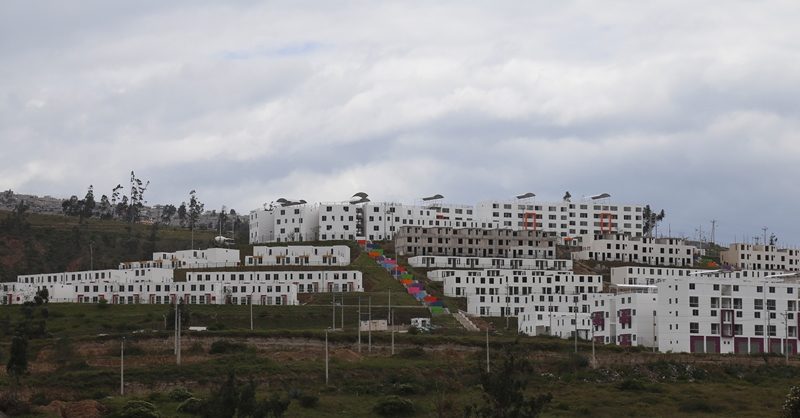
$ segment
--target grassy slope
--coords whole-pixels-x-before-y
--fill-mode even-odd
[[[91,261],[89,244],[93,242],[94,268],[116,268],[121,261],[150,259],[153,251],[174,251],[191,247],[191,231],[186,229],[157,227],[136,224],[132,225],[118,221],[91,219],[80,225],[77,218],[51,215],[29,214],[26,219],[27,224],[14,229],[5,225],[0,230],[0,281],[12,281],[20,274],[25,274],[80,270],[89,269]],[[212,245],[214,231],[198,231],[194,233],[195,248],[206,248]],[[9,212],[0,211],[0,219],[9,219]]]

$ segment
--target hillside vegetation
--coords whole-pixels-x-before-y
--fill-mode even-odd
[[[154,251],[173,251],[191,248],[192,234],[189,229],[139,224],[130,224],[115,220],[86,219],[81,223],[78,218],[54,215],[22,214],[0,210],[0,281],[12,281],[20,274],[44,273],[65,271],[88,270],[92,262],[90,254],[90,243],[92,248],[94,268],[116,268],[121,261],[150,259]],[[194,248],[206,248],[213,245],[214,231],[196,230],[194,234]]]

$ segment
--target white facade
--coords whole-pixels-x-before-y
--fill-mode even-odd
[[[203,283],[173,282],[173,270],[165,269],[147,268],[126,270],[104,270],[19,276],[17,283],[2,284],[3,293],[0,301],[4,304],[19,304],[32,300],[38,290],[45,288],[49,291],[49,303],[97,303],[104,300],[112,304],[167,304],[179,299],[192,304],[218,304],[229,303],[247,303],[239,298],[238,291],[253,296],[254,303],[276,305],[285,304],[292,305],[297,304],[297,285],[285,282],[259,282],[247,281]]]
[[[533,229],[541,231],[553,232],[562,237],[573,237],[579,235],[611,233],[626,233],[636,236],[642,236],[643,222],[642,218],[643,206],[610,204],[604,201],[590,201],[572,202],[568,201],[552,202],[516,201],[488,201],[480,202],[475,206],[476,218],[500,222],[500,228],[525,229]]]
[[[728,249],[720,252],[720,260],[722,264],[742,269],[771,270],[796,271],[800,270],[800,250],[796,249],[780,249],[773,245],[758,245],[735,243],[730,245]]]
[[[611,273],[611,283],[619,285],[654,285],[660,282],[668,279],[685,278],[691,278],[700,275],[712,274],[716,276],[731,279],[756,279],[781,273],[780,271],[761,271],[751,270],[731,271],[683,268],[627,266],[625,267],[615,267],[610,269]]]
[[[182,269],[205,268],[235,267],[240,265],[240,255],[239,250],[235,249],[217,248],[210,248],[203,250],[184,250],[173,252],[154,252],[152,260],[127,262],[120,263],[119,269],[165,268],[170,269],[182,268]]]
[[[606,234],[604,235],[583,235],[574,240],[581,249],[572,253],[572,259],[577,260],[587,260],[634,263],[665,266],[692,267],[694,256],[697,251],[696,247],[686,244],[684,240],[675,238],[650,238],[625,234]]]
[[[297,246],[277,247],[253,246],[253,256],[245,256],[245,266],[346,266],[350,264],[350,247],[343,245],[337,245],[333,246]]]
[[[766,351],[783,353],[786,348],[792,356],[797,353],[798,325],[798,297],[800,286],[796,279],[760,278],[736,279],[710,274],[687,279],[675,278],[658,282],[659,303],[658,308],[658,346],[660,351],[668,352],[717,353],[760,353]]]
[[[498,268],[533,270],[572,270],[573,264],[571,260],[554,259],[508,258],[470,257],[446,256],[416,256],[407,258],[409,265],[416,268],[428,268],[475,269]],[[428,277],[433,280],[438,280],[436,270],[429,272]]]
[[[250,243],[285,242],[317,240],[354,240],[358,239],[381,240],[391,239],[401,226],[508,229],[516,230],[531,229],[554,233],[562,237],[570,237],[582,234],[627,233],[637,236],[642,236],[642,206],[632,205],[614,205],[604,201],[539,203],[527,201],[486,201],[474,206],[434,202],[411,205],[392,202],[372,202],[356,204],[341,202],[307,204],[252,210],[250,216]]]
[[[188,272],[185,279],[189,283],[227,283],[248,282],[270,284],[290,283],[297,286],[297,291],[301,293],[332,292],[363,292],[363,276],[361,272],[356,270],[334,270],[332,271],[216,271]]]
[[[444,296],[467,298],[467,310],[469,314],[483,316],[509,316],[518,315],[527,305],[538,302],[533,295],[541,295],[549,300],[552,295],[573,295],[599,293],[603,290],[602,275],[576,275],[568,271],[514,270],[504,270],[488,269],[486,270],[452,270],[453,274],[443,278]]]

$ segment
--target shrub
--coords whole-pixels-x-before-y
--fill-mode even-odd
[[[381,399],[374,405],[373,410],[376,414],[387,417],[410,415],[414,413],[415,409],[412,401],[408,399],[393,395]]]
[[[185,388],[181,387],[177,387],[169,392],[168,397],[171,401],[181,402],[193,397],[193,394]]]
[[[632,379],[626,379],[616,385],[617,389],[623,391],[641,391],[645,390],[644,384],[639,381]]]
[[[408,334],[413,335],[415,335],[419,334],[419,329],[417,328],[418,327],[412,326],[408,328]]]
[[[31,396],[30,401],[33,405],[43,406],[48,405],[50,401],[46,395],[42,392],[37,392]]]
[[[784,418],[800,418],[800,386],[792,386],[788,394],[787,395],[783,405],[782,416]]]
[[[244,351],[248,347],[242,343],[234,342],[227,340],[217,340],[212,343],[208,354],[223,354]]]
[[[118,418],[161,418],[161,415],[153,404],[145,401],[137,400],[128,401],[122,409],[117,414],[113,415]]]
[[[425,357],[426,353],[422,347],[416,347],[412,348],[408,348],[400,350],[395,356],[396,357],[410,359],[417,359]]]
[[[0,411],[2,411],[6,414],[10,416],[25,415],[31,413],[31,405],[27,402],[23,401],[17,397],[9,393],[5,393],[0,396]]]
[[[108,301],[104,299],[100,299],[96,305],[98,309],[107,309],[109,305],[108,306]]]
[[[684,401],[679,404],[679,409],[681,412],[704,413],[708,413],[719,412],[719,408],[718,408],[713,405],[702,399],[697,398],[693,398]]]
[[[201,400],[193,397],[189,397],[182,402],[177,408],[177,412],[181,413],[185,413],[195,415],[200,414],[203,410],[205,405]]]
[[[304,394],[299,397],[299,404],[304,408],[315,408],[319,403],[319,397],[315,395],[308,394]]]
[[[396,384],[394,388],[394,392],[399,395],[412,395],[417,393],[416,387],[412,384],[408,383],[398,383],[400,384]]]

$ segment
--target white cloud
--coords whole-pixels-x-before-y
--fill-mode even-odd
[[[720,220],[720,238],[749,235],[766,223],[788,242],[800,242],[800,230],[787,213],[800,201],[797,178],[800,65],[796,3],[790,2],[595,2],[460,2],[346,3],[298,2],[281,5],[245,1],[222,4],[210,2],[140,2],[134,5],[88,2],[66,8],[57,1],[45,7],[12,2],[0,6],[0,141],[0,188],[44,194],[81,194],[90,183],[101,193],[126,179],[131,168],[152,181],[150,201],[179,202],[190,188],[201,190],[210,208],[225,204],[243,211],[284,195],[316,200],[343,200],[359,189],[375,197],[407,201],[431,192],[465,203],[528,191],[558,199],[565,189],[578,196],[603,190],[624,201],[650,203],[666,209],[674,230],[689,233],[713,217]]]

